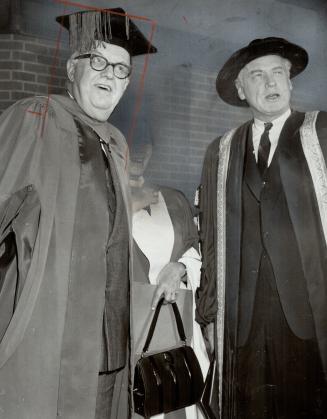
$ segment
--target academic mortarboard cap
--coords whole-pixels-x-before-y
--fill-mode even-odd
[[[256,39],[251,42],[245,47],[237,51],[229,58],[220,71],[217,77],[216,86],[217,91],[222,100],[229,104],[236,106],[244,107],[248,106],[247,102],[239,98],[235,85],[235,81],[240,71],[250,62],[260,57],[268,55],[278,55],[291,61],[290,78],[294,77],[304,70],[308,63],[308,54],[302,47],[290,42],[285,39],[277,37],[267,37],[269,38]]]
[[[70,46],[73,51],[78,51],[82,53],[90,51],[96,46],[96,42],[100,41],[120,46],[124,48],[133,56],[149,53],[154,53],[158,50],[149,42],[136,25],[128,16],[122,8],[114,8],[112,9],[92,10],[81,11],[67,15],[59,16],[55,19],[69,31],[70,39]]]

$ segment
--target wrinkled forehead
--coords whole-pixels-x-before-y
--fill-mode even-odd
[[[124,48],[120,46],[101,41],[97,41],[92,49],[87,53],[94,53],[104,57],[110,62],[117,62],[124,63],[130,66],[131,60],[130,53]],[[80,52],[76,51],[72,54],[71,58],[74,58],[81,54]]]
[[[287,60],[279,55],[265,55],[262,57],[260,57],[253,60],[248,63],[244,68],[251,70],[254,68],[262,68],[280,66],[284,66]]]
[[[266,55],[261,57],[260,57],[253,60],[248,63],[243,69],[247,70],[249,73],[249,71],[260,70],[264,70],[271,69],[277,67],[285,67],[288,60],[278,55]]]

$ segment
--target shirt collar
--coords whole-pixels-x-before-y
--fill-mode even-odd
[[[277,128],[278,127],[282,128],[285,122],[290,115],[291,113],[291,109],[289,108],[279,117],[271,121],[273,125],[273,128]],[[260,120],[256,118],[254,118],[254,120],[253,125],[255,129],[259,131],[263,131],[265,122]]]

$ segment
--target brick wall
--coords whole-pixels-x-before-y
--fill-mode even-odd
[[[193,200],[194,192],[199,182],[204,153],[209,143],[219,135],[249,119],[250,115],[246,109],[225,105],[218,97],[215,89],[216,71],[211,71],[206,68],[196,68],[191,65],[179,65],[162,67],[153,56],[146,75],[141,110],[137,118],[137,125],[130,143],[151,141],[154,145],[152,158],[146,173],[147,179],[154,183],[170,186],[183,191],[189,199]],[[66,61],[69,52],[63,47],[58,52],[54,42],[34,37],[18,35],[0,35],[0,113],[19,98],[39,94],[44,95],[63,92],[66,78]],[[143,61],[134,60],[135,69],[131,85],[117,111],[120,116],[118,126],[127,137],[132,120],[132,116],[137,99],[135,93],[142,73]],[[293,102],[295,109],[306,110],[316,108],[317,96],[306,89],[306,83],[294,79]],[[124,105],[125,98],[129,98],[129,106]]]
[[[24,35],[0,34],[0,112],[19,99],[37,94],[44,95],[63,92],[65,86],[66,74],[65,66],[68,53],[66,49],[59,51],[54,42]]]
[[[193,200],[195,190],[199,182],[204,154],[209,143],[215,138],[231,128],[248,119],[249,115],[247,110],[225,106],[218,98],[215,88],[216,73],[211,73],[204,69],[196,69],[191,66],[177,66],[169,75],[163,76],[157,85],[157,93],[160,85],[160,94],[153,96],[153,108],[155,115],[155,125],[151,130],[155,146],[153,156],[147,171],[147,175],[153,182],[170,186],[182,190],[190,200]],[[159,70],[153,72],[159,74]]]

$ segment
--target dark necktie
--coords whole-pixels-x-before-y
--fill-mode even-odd
[[[269,137],[269,131],[272,127],[274,125],[270,122],[266,122],[268,123],[264,123],[265,128],[264,131],[261,136],[260,141],[258,152],[258,160],[257,162],[260,173],[262,177],[264,173],[267,168],[270,149],[271,145]]]

